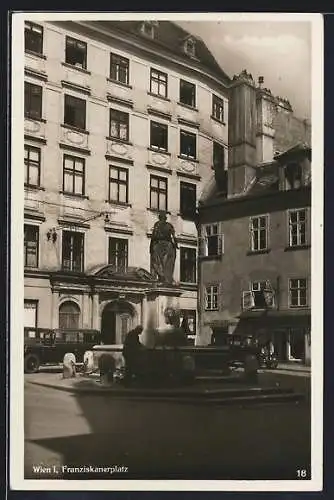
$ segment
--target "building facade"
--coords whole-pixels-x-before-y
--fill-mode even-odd
[[[203,186],[211,186],[215,171],[225,178],[228,160],[228,90],[230,81],[203,43],[171,22],[45,22],[36,24],[27,21],[25,25],[24,147],[25,191],[24,210],[25,332],[28,337],[36,337],[39,328],[55,329],[60,335],[63,330],[82,329],[101,331],[102,340],[108,343],[120,343],[130,328],[144,322],[149,302],[154,300],[155,281],[150,272],[149,248],[151,231],[160,211],[167,212],[169,221],[174,225],[179,245],[174,276],[178,292],[178,305],[187,321],[189,335],[195,337],[197,322],[197,231],[194,219],[197,200],[203,195]]]
[[[311,258],[311,148],[307,144],[295,142],[295,137],[286,135],[284,141],[284,151],[277,152],[275,123],[296,123],[287,107],[282,111],[276,98],[267,90],[256,84],[248,73],[243,72],[234,78],[230,96],[228,190],[221,188],[219,176],[216,176],[215,188],[202,200],[199,211],[201,244],[199,269],[200,317],[200,343],[225,343],[227,334],[254,335],[277,352],[281,360],[293,360],[310,364]],[[306,131],[303,139],[309,139],[310,129],[302,123],[298,133],[305,127]],[[282,145],[282,136],[278,133],[278,139]]]

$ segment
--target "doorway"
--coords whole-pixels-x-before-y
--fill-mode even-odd
[[[104,344],[108,345],[119,344],[123,344],[125,338],[128,332],[133,326],[133,321],[135,314],[132,305],[127,302],[115,301],[107,304],[103,310],[101,321],[101,339]]]

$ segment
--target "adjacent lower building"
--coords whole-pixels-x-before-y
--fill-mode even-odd
[[[308,144],[298,143],[279,153],[275,153],[275,132],[273,125],[277,110],[275,102],[266,90],[257,91],[251,76],[246,74],[234,81],[229,104],[230,110],[228,188],[227,192],[220,186],[220,179],[217,175],[215,187],[201,203],[199,212],[200,222],[199,305],[199,321],[200,335],[198,341],[203,344],[223,344],[230,333],[245,336],[254,336],[277,352],[280,360],[310,363],[311,328],[311,148]],[[260,115],[256,111],[265,108],[266,112]]]

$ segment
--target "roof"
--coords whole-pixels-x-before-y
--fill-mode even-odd
[[[231,81],[227,74],[222,69],[202,39],[186,31],[178,25],[170,21],[159,21],[155,33],[154,39],[140,35],[139,31],[142,21],[97,21],[108,29],[116,29],[137,36],[153,47],[159,45],[166,50],[189,61],[190,60],[194,63],[206,68],[216,76],[220,78],[227,84]],[[184,53],[182,47],[183,42],[190,37],[196,40],[196,57],[193,58]]]

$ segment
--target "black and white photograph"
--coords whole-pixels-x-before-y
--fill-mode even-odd
[[[11,247],[10,488],[29,490],[119,490],[320,491],[322,486],[323,323],[323,20],[321,14],[127,13],[18,12],[12,14]]]

